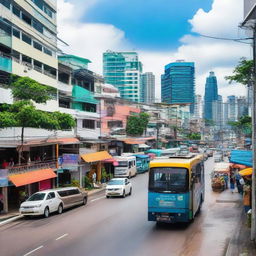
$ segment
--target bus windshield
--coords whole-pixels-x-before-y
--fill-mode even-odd
[[[118,167],[127,167],[128,166],[128,162],[126,161],[118,161]]]
[[[157,167],[155,168],[151,168],[149,176],[149,189],[150,191],[161,192],[170,193],[183,192],[187,192],[188,190],[188,171],[186,168],[164,167]]]

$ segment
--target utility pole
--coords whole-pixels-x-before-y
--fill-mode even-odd
[[[252,183],[252,214],[251,219],[252,217],[251,226],[251,240],[255,240],[256,238],[256,187],[256,138],[256,110],[255,112],[256,104],[256,90],[255,86],[256,78],[256,30],[255,25],[254,23],[253,30],[253,61],[254,65],[253,72],[253,78],[252,89],[253,93],[252,108],[252,142],[253,162]]]

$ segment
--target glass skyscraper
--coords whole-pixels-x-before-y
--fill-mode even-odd
[[[155,101],[155,77],[153,73],[151,72],[147,72],[141,75],[141,102],[150,103],[154,103]]]
[[[194,62],[176,61],[165,66],[165,73],[161,77],[161,87],[162,89],[161,94],[162,98],[162,102],[170,104],[180,104],[184,103],[186,104],[190,104],[190,112],[194,114],[195,91],[195,73]]]
[[[207,120],[213,120],[213,111],[212,107],[213,105],[213,101],[217,101],[218,99],[218,91],[217,80],[215,75],[214,72],[210,72],[209,77],[206,78],[205,92],[204,99],[204,118]]]
[[[116,52],[108,51],[103,54],[103,73],[105,82],[113,85],[119,89],[120,95],[123,98],[131,101],[140,102],[141,82],[142,65],[138,58],[138,54],[135,52]]]

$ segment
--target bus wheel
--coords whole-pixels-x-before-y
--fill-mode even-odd
[[[130,172],[128,178],[130,179],[131,178],[131,174]]]

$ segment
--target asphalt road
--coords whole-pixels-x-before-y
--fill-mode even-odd
[[[125,198],[114,198],[106,199],[103,193],[92,196],[86,206],[79,207],[66,211],[61,215],[54,214],[47,219],[42,218],[24,219],[0,227],[0,256],[39,255],[56,256],[60,255],[65,256],[120,256],[166,256],[179,255],[186,256],[190,255],[201,256],[222,256],[232,235],[239,217],[240,209],[236,203],[221,203],[215,202],[219,195],[211,191],[209,175],[213,167],[213,158],[205,162],[206,176],[206,197],[201,212],[190,225],[164,225],[159,227],[153,222],[147,222],[147,187],[148,173],[141,174],[131,180],[133,187],[133,194]]]

